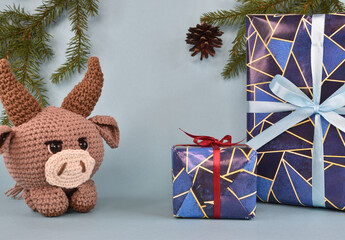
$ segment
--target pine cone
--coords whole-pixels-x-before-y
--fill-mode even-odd
[[[214,47],[220,48],[222,44],[222,40],[218,37],[224,33],[220,31],[218,26],[213,26],[209,24],[203,23],[201,24],[197,24],[196,27],[190,27],[188,31],[191,32],[186,34],[187,36],[186,42],[195,46],[190,49],[191,53],[192,51],[191,57],[197,55],[200,51],[201,55],[200,60],[204,58],[208,58],[208,55],[214,56],[215,52]]]

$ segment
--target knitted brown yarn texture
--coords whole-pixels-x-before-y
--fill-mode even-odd
[[[41,106],[31,94],[24,88],[22,84],[17,81],[14,76],[11,72],[10,65],[6,59],[0,59],[0,95],[1,101],[6,112],[9,118],[16,127],[34,117],[37,113],[41,111]]]
[[[96,162],[93,170],[93,174],[97,171],[101,164],[104,153],[104,148],[102,138],[95,124],[82,116],[61,108],[51,106],[42,110],[36,117],[25,123],[17,127],[12,128],[16,135],[11,140],[11,145],[9,149],[4,152],[4,161],[8,171],[13,179],[21,186],[25,188],[34,188],[48,185],[45,175],[45,165],[48,158],[53,155],[49,151],[45,143],[54,140],[62,141],[62,149],[80,150],[78,139],[85,137],[89,145],[88,150],[90,156],[94,158]]]
[[[118,127],[118,125],[114,118],[110,117],[102,116],[95,116],[90,118],[89,119],[89,120],[97,124],[97,127],[104,139],[111,148],[117,148],[120,140],[120,131]],[[105,130],[110,130],[111,131],[107,131]]]
[[[93,209],[96,204],[97,200],[97,193],[95,185],[93,180],[90,180],[84,184],[80,187],[78,189],[72,196],[70,202],[71,207],[75,210],[79,212],[88,212]]]
[[[81,151],[78,139],[83,138],[87,139],[88,145],[87,153],[95,160],[95,165],[92,171],[91,177],[99,168],[102,162],[104,153],[104,148],[102,139],[105,135],[98,128],[96,123],[85,118],[80,115],[64,109],[51,106],[42,110],[36,117],[21,125],[12,129],[15,134],[11,140],[10,147],[4,151],[4,162],[8,171],[17,184],[24,188],[23,197],[28,206],[32,209],[39,212],[43,215],[49,217],[58,216],[66,212],[70,205],[77,212],[87,212],[93,209],[97,201],[97,194],[95,185],[93,181],[89,180],[75,188],[73,195],[69,198],[63,188],[50,185],[47,181],[45,172],[47,159],[54,155],[48,149],[46,143],[53,140],[57,140],[62,142],[62,150],[77,150]],[[109,122],[115,124],[112,128],[117,130],[117,122],[111,117],[101,115],[100,119],[105,118],[110,118]]]
[[[70,93],[64,100],[61,106],[63,108],[74,112],[80,114],[85,117],[89,116],[97,102],[101,94],[104,79],[103,78],[103,73],[102,73],[99,61],[97,57],[91,57],[88,61],[88,69],[82,82],[76,85]]]
[[[23,196],[29,207],[30,205],[29,201],[34,204],[31,206],[34,211],[39,211],[43,215],[49,217],[59,216],[67,211],[69,206],[69,201],[64,191],[60,188],[48,186],[48,187],[33,189],[28,192],[26,192]],[[28,197],[27,193],[31,193]]]
[[[15,126],[11,128],[7,126],[0,126],[0,154],[3,154],[3,160],[10,175],[16,182],[16,186],[7,192],[8,196],[17,196],[23,190],[23,197],[26,203],[32,210],[40,212],[44,216],[51,217],[58,216],[66,212],[70,206],[77,212],[87,212],[95,207],[97,200],[97,193],[95,184],[91,179],[102,163],[104,154],[103,138],[108,145],[113,148],[118,146],[119,138],[119,129],[114,118],[107,116],[97,116],[87,119],[97,102],[100,96],[103,83],[103,76],[97,57],[91,57],[88,63],[89,67],[83,81],[78,84],[65,99],[61,108],[51,106],[43,109],[31,94],[17,81],[12,73],[6,60],[0,60],[0,97],[6,111]]]
[[[75,211],[82,212],[88,212],[94,208],[96,204],[97,200],[97,194],[95,185],[93,180],[90,180],[80,186],[73,194],[70,200],[65,193],[61,188],[50,186],[40,188],[36,188],[29,190],[24,190],[23,196],[26,203],[32,210],[41,212],[44,216],[51,217],[58,216],[66,212],[70,205]]]

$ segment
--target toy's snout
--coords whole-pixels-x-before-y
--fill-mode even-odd
[[[87,151],[81,150],[75,150],[67,149],[69,150],[64,150],[53,155],[49,158],[45,165],[45,176],[48,183],[52,185],[69,189],[74,188],[89,180],[95,165],[95,161],[90,155]]]

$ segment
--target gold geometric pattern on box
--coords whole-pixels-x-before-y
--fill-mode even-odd
[[[277,74],[281,74],[292,82],[303,91],[306,95],[312,99],[312,81],[310,64],[311,60],[310,52],[312,17],[299,15],[248,15],[246,19],[247,29],[247,79],[247,101],[262,101],[285,102],[274,95],[268,87],[273,77]],[[307,206],[312,206],[312,154],[314,127],[314,116],[311,116],[291,128],[259,149],[258,154],[258,196],[262,201]],[[345,134],[322,118],[323,140],[324,144],[325,198],[326,207],[345,210]],[[321,103],[345,83],[345,14],[327,14],[325,22],[323,68]],[[247,113],[247,135],[249,140],[292,112],[282,112],[280,113]]]
[[[209,147],[201,147],[178,146],[173,148],[172,152],[173,170],[172,168],[173,178],[173,199],[174,217],[180,217],[207,218],[213,218],[214,197],[213,192],[213,148]],[[255,216],[257,187],[256,180],[256,151],[250,148],[229,147],[227,148],[221,148],[220,177],[221,211],[220,218],[236,218],[249,219]]]

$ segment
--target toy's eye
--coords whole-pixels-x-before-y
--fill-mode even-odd
[[[62,149],[62,141],[55,140],[53,141],[49,141],[45,143],[47,145],[48,149],[49,152],[53,154],[57,154],[56,153],[61,151]]]
[[[80,138],[78,139],[79,145],[82,150],[87,150],[88,148],[88,144],[86,140],[86,138],[82,137],[84,138]]]

